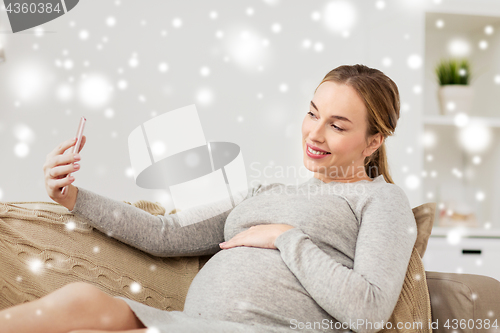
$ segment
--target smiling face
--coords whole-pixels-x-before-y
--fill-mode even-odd
[[[368,125],[366,106],[353,88],[343,84],[338,84],[332,81],[325,81],[318,88],[309,106],[309,111],[304,118],[302,126],[302,140],[304,156],[304,164],[307,169],[315,173],[314,177],[318,178],[327,183],[331,181],[352,182],[365,179],[370,180],[364,169],[364,160],[382,144],[383,140],[379,132],[368,139],[369,145],[365,137]],[[310,148],[328,152],[320,155],[309,152]]]

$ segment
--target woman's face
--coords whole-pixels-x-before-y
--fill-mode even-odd
[[[381,135],[376,135],[377,139],[371,141],[374,145],[367,147],[365,135],[368,126],[366,118],[367,112],[363,101],[351,87],[331,81],[325,81],[318,88],[309,106],[309,111],[304,118],[302,126],[302,137],[304,164],[307,169],[315,173],[315,177],[320,179],[327,183],[331,181],[356,181],[362,179],[369,179],[364,169],[364,159],[377,149],[382,142],[377,145],[381,139]],[[310,145],[328,153],[328,154],[317,155],[308,151]]]

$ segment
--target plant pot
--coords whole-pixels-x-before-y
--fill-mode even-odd
[[[444,85],[439,88],[438,93],[438,99],[439,101],[441,114],[446,115],[453,115],[462,112],[468,114],[470,113],[473,99],[474,97],[474,91],[472,86],[466,85]]]

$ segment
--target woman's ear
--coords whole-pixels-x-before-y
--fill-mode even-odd
[[[367,157],[374,153],[383,143],[384,142],[384,138],[380,132],[379,132],[370,137],[368,146],[367,146],[364,151],[365,153],[366,158]]]

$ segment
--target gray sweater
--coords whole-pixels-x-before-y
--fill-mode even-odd
[[[196,275],[189,289],[183,312],[190,317],[262,325],[294,331],[311,329],[320,332],[344,332],[346,327],[355,332],[375,332],[390,318],[400,294],[417,233],[416,222],[408,200],[403,190],[395,184],[386,183],[382,175],[372,181],[364,180],[353,183],[324,182],[314,177],[299,185],[287,185],[276,183],[251,188],[244,199],[229,211],[219,212],[227,203],[214,204],[183,212],[193,223],[181,224],[177,215],[155,216],[127,204],[104,197],[80,187],[73,213],[87,218],[95,228],[121,241],[151,254],[164,257],[215,254]],[[284,232],[275,241],[276,250],[244,246],[221,250],[218,244],[256,224],[287,224],[295,227]],[[147,323],[147,318],[139,318]]]

